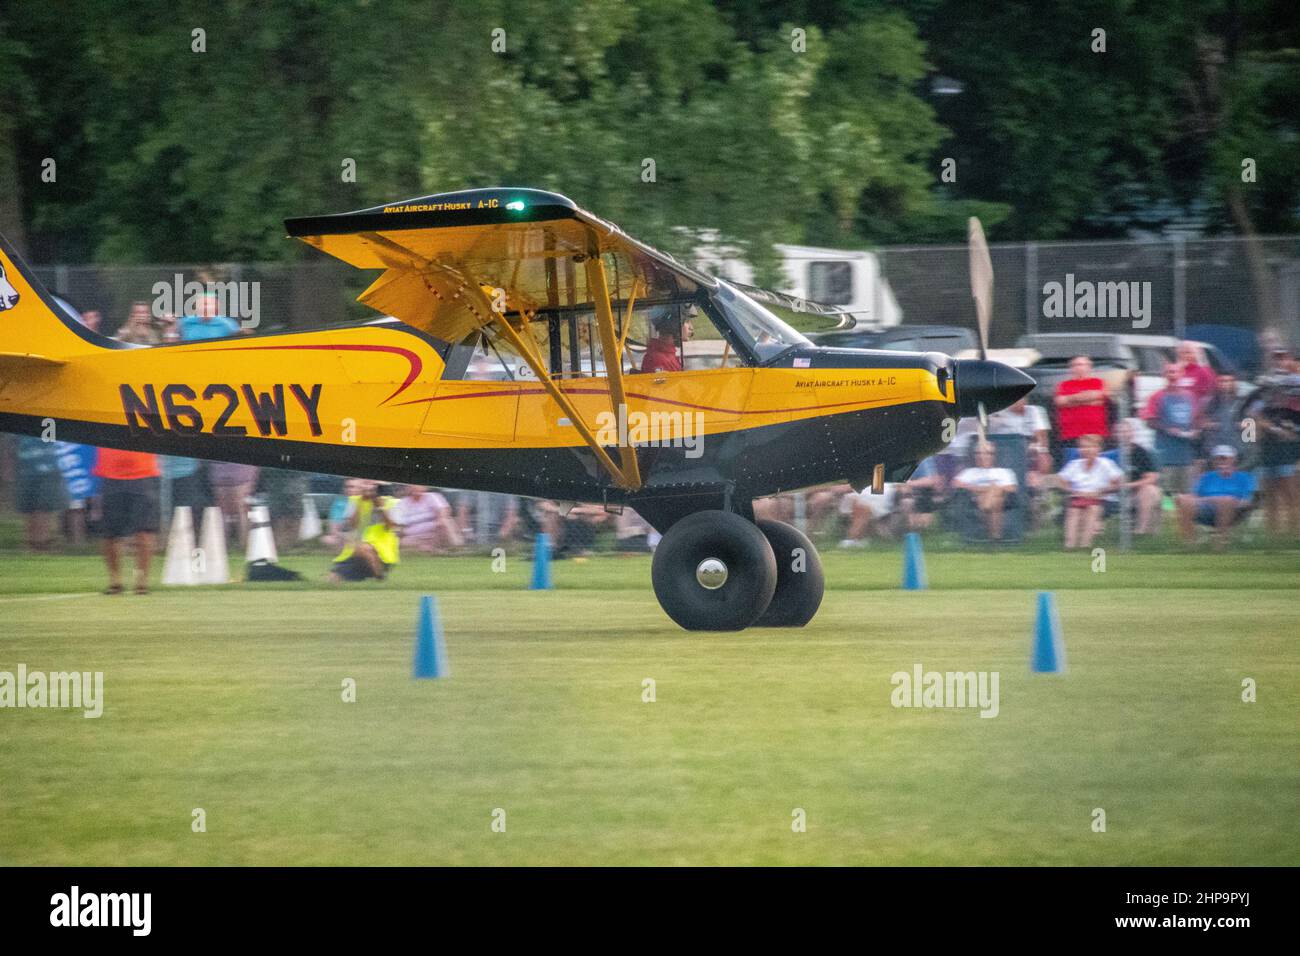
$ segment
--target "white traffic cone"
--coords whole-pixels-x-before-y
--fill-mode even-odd
[[[250,564],[259,561],[265,561],[272,564],[278,563],[278,556],[274,539],[268,507],[264,505],[253,505],[249,511],[249,527],[246,562]]]
[[[314,540],[322,534],[323,529],[319,514],[314,499],[309,495],[303,495],[303,513],[299,529],[299,541],[306,541]]]
[[[194,539],[191,508],[187,506],[178,506],[174,510],[164,562],[162,581],[163,585],[192,585],[196,583],[194,568]]]
[[[220,508],[211,505],[204,510],[200,538],[200,561],[195,569],[198,583],[207,584],[224,584],[229,582],[230,576],[227,553],[224,517]]]

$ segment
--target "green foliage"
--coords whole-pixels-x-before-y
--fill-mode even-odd
[[[754,0],[585,0],[561,6],[541,0],[485,0],[479,4],[305,0],[266,5],[244,0],[139,0],[126,11],[107,0],[72,0],[59,4],[11,4],[0,32],[0,84],[10,100],[0,130],[10,132],[25,223],[45,260],[146,261],[276,259],[304,254],[275,228],[284,216],[359,208],[408,196],[497,183],[555,188],[669,251],[686,252],[699,230],[715,230],[771,277],[774,241],[853,246],[884,242],[961,241],[966,216],[979,214],[1000,238],[1044,238],[1128,228],[1155,202],[1203,200],[1212,222],[1227,223],[1225,186],[1246,154],[1260,161],[1260,187],[1246,192],[1247,209],[1268,229],[1292,229],[1297,201],[1294,29],[1272,27],[1277,0],[1180,0],[1142,11],[1126,0],[1009,2],[990,6],[976,0],[848,0],[827,4]],[[1190,123],[1204,44],[1231,35],[1242,45],[1222,69],[1223,102],[1214,122]],[[934,96],[929,81],[937,72],[958,78],[966,90],[958,96]],[[42,158],[58,161],[58,183],[39,182]],[[1090,30],[1107,28],[1108,52],[1090,51]],[[945,156],[959,163],[956,183],[938,182]],[[205,30],[206,53],[192,50],[195,29]],[[355,183],[342,177],[347,160],[355,161]]]

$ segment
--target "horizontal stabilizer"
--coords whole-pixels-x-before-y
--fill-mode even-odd
[[[13,352],[0,352],[0,371],[12,371],[16,369],[28,368],[32,369],[55,368],[66,364],[64,360],[56,359],[33,353]]]

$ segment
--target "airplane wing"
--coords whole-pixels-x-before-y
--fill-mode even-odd
[[[359,298],[360,302],[444,340],[457,341],[491,322],[493,309],[517,317],[513,324],[526,325],[524,318],[546,308],[590,306],[593,300],[581,265],[591,256],[608,256],[611,299],[616,303],[633,298],[645,304],[691,292],[697,285],[714,286],[714,279],[626,235],[616,226],[584,210],[560,194],[528,189],[494,188],[433,195],[344,214],[290,219],[285,222],[289,235],[358,268],[386,270]]]
[[[730,284],[743,291],[752,298],[765,304],[778,306],[796,312],[807,313],[837,319],[837,324],[831,328],[836,331],[852,329],[857,325],[857,319],[852,313],[846,312],[839,306],[828,305],[795,296],[742,283],[731,281]]]

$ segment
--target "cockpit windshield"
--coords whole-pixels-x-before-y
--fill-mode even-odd
[[[746,342],[761,361],[766,361],[794,346],[811,346],[810,341],[760,304],[723,280],[718,280],[716,291],[712,295],[712,299],[732,329]]]

